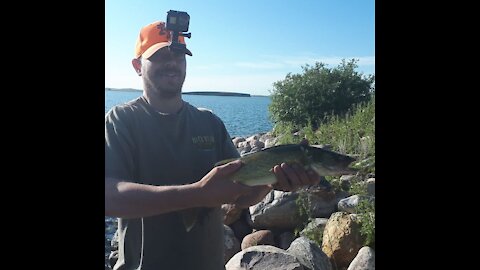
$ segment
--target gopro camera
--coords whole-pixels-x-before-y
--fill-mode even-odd
[[[178,42],[178,36],[183,36],[191,39],[191,33],[183,33],[188,31],[190,17],[187,12],[171,10],[167,12],[166,29],[172,32],[172,43],[170,46],[171,49],[176,50],[185,51],[187,45]]]

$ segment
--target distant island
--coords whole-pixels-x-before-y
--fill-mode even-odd
[[[116,91],[133,92],[141,92],[144,91],[139,89],[125,88],[105,88],[105,91]]]
[[[226,92],[208,91],[199,91],[197,92],[184,92],[181,94],[190,95],[203,95],[222,96],[234,96],[249,97],[252,95],[244,93]]]
[[[229,96],[248,97],[265,97],[267,96],[259,95],[253,95],[246,93],[229,92],[213,91],[196,91],[194,92],[182,92],[182,94],[189,95],[196,95],[217,96]],[[105,88],[105,91],[113,91],[134,92],[141,92],[144,91],[140,89],[126,88]]]

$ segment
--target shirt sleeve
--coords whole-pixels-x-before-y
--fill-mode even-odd
[[[113,107],[105,116],[105,177],[112,177],[127,180],[134,180],[134,168],[135,160],[134,156],[135,150],[135,145],[132,136],[131,121],[128,120],[128,116],[125,111],[117,107]]]

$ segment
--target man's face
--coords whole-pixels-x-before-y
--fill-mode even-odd
[[[142,76],[146,87],[163,97],[169,98],[180,94],[186,75],[186,59],[185,54],[172,51],[167,47],[163,47],[156,52],[148,59],[142,59]]]

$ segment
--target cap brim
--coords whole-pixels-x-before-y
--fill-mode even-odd
[[[151,57],[154,53],[160,49],[171,45],[171,42],[160,42],[162,43],[157,43],[153,45],[149,48],[142,54],[142,58],[146,58],[147,59]],[[191,51],[186,48],[185,49],[184,53],[188,55],[192,56],[192,55]]]
[[[146,58],[147,59],[151,57],[156,51],[164,47],[169,46],[172,44],[169,42],[160,42],[162,43],[157,43],[153,45],[146,50],[145,51],[142,55],[142,58]]]
[[[185,54],[190,55],[188,56],[192,56],[192,55],[191,51],[186,48],[185,49]]]

